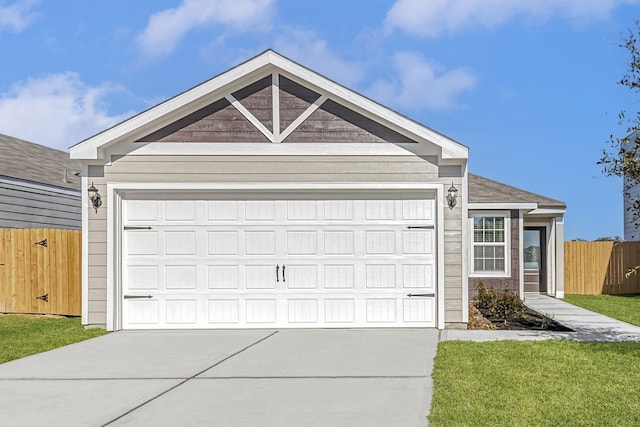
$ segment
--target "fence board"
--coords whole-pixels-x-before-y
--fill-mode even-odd
[[[565,294],[595,295],[600,294],[619,294],[640,293],[640,275],[631,275],[627,279],[626,275],[630,268],[640,265],[640,242],[627,242],[615,243],[610,241],[596,242],[572,242],[565,242]]]
[[[75,315],[81,315],[81,231],[75,230],[45,229],[0,229],[0,265],[0,284],[0,312]],[[48,302],[36,298],[48,294]],[[47,246],[35,244],[47,239]]]

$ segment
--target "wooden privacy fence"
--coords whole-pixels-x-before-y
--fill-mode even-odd
[[[640,293],[640,274],[625,277],[630,268],[640,265],[640,242],[627,242],[615,243],[611,241],[591,242],[570,241],[565,243],[565,265],[564,278],[565,294],[579,294],[586,295],[609,294],[617,295],[622,294]]]
[[[26,313],[72,315],[81,315],[81,231],[53,229],[0,229],[0,282],[0,312],[9,313]]]

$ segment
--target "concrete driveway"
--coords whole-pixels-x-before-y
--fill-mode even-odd
[[[0,419],[5,426],[122,426],[368,426],[424,426],[431,398],[431,369],[437,343],[437,330],[284,330],[119,332],[0,365]]]

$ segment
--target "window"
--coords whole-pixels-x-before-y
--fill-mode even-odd
[[[472,219],[473,223],[473,264],[472,268],[473,272],[479,275],[497,275],[501,276],[509,274],[508,249],[508,225],[509,219],[507,215],[489,214],[483,215],[473,215]]]

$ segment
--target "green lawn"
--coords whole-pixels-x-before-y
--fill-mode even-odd
[[[636,325],[640,326],[640,293],[633,295],[597,295],[593,296],[581,295],[565,295],[564,300],[570,303],[605,315],[620,320]]]
[[[20,358],[105,334],[103,329],[90,329],[86,330],[82,327],[80,318],[71,318],[24,315],[0,315],[0,363]]]
[[[640,343],[588,343],[554,340],[553,341],[521,342],[508,341],[479,343],[452,341],[440,342],[433,372],[434,394],[430,417],[431,426],[624,426],[640,425],[640,400],[637,395],[640,384]]]

